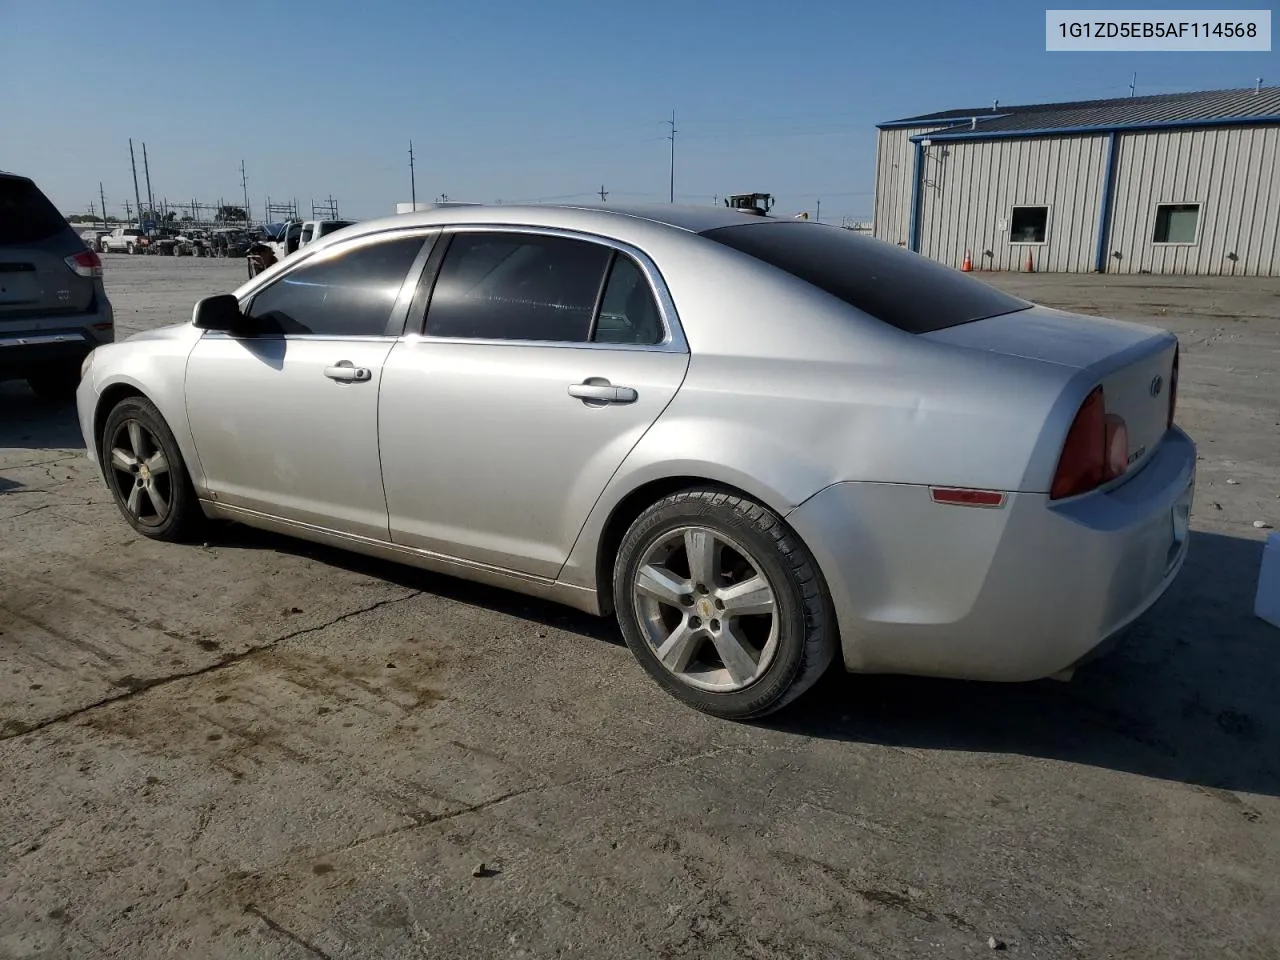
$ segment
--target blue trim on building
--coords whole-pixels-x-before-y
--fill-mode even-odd
[[[1114,201],[1114,190],[1118,167],[1120,140],[1118,133],[1113,131],[1108,136],[1107,158],[1102,191],[1099,216],[1097,244],[1095,254],[1095,272],[1105,273],[1107,265],[1107,253],[1112,212]]]
[[[913,139],[915,149],[910,214],[908,250],[919,253],[919,236],[921,213],[920,207],[924,160],[924,145]]]
[[[908,139],[915,142],[926,137],[933,139],[950,141],[1008,139],[1121,132],[1142,132],[1183,129],[1197,129],[1236,126],[1259,126],[1280,124],[1280,114],[1263,116],[1145,122],[994,131],[975,130],[958,132],[940,131],[919,134]]]

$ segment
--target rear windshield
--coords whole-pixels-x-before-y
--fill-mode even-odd
[[[31,180],[0,176],[0,246],[35,243],[56,235],[69,228],[67,222]]]
[[[880,240],[859,235],[840,227],[795,221],[764,221],[707,230],[701,235],[749,255],[804,280],[878,320],[909,333],[924,333],[1029,308],[1031,304],[981,283],[953,269]]]

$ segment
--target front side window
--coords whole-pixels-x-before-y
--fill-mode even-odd
[[[1188,204],[1157,204],[1153,242],[1160,244],[1193,244],[1197,242],[1200,211],[1200,203]]]
[[[1048,206],[1016,206],[1011,209],[1010,226],[1010,243],[1033,243],[1038,244],[1046,242],[1049,211]]]
[[[597,301],[612,251],[601,244],[562,237],[515,233],[461,232],[453,237],[440,268],[427,311],[426,334],[437,337],[564,342],[587,342]]]
[[[386,334],[391,311],[410,267],[423,244],[424,237],[412,236],[365,244],[333,255],[326,254],[284,275],[253,297],[248,313],[256,332],[268,334],[340,336],[381,336]]]

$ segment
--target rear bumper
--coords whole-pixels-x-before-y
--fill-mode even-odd
[[[1086,659],[1098,646],[1141,616],[1171,586],[1185,559],[1195,476],[1195,445],[1176,427],[1141,471],[1118,488],[1054,504],[1041,494],[1011,494],[999,509],[933,504],[927,488],[909,485],[843,483],[828,488],[791,513],[788,520],[812,550],[826,578],[837,613],[846,667],[851,671],[914,674],[998,681],[1023,681],[1052,676]]]
[[[0,328],[0,379],[22,378],[38,367],[52,365],[77,366],[93,349],[114,339],[114,321],[112,307],[102,300],[96,310],[89,313],[70,316],[57,316],[34,319],[15,330],[10,323]]]

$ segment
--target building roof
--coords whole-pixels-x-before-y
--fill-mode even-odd
[[[879,128],[941,126],[947,129],[929,135],[934,138],[958,139],[1025,136],[1041,134],[1259,123],[1280,123],[1280,86],[1139,96],[1102,100],[1005,106],[997,103],[985,108],[948,110],[882,123]]]

